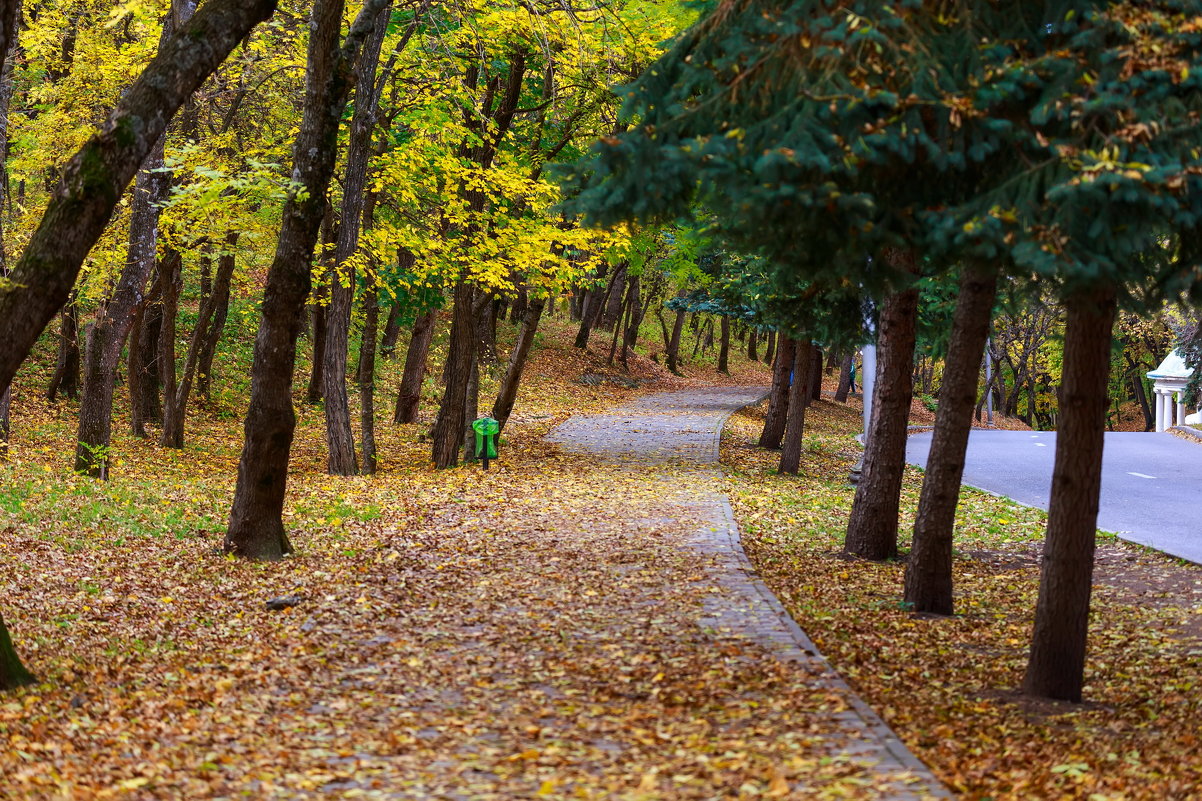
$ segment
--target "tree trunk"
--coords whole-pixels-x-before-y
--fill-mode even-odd
[[[73,298],[63,308],[60,314],[60,328],[57,351],[56,368],[47,390],[47,399],[53,403],[60,393],[73,400],[77,399],[79,388],[80,354],[78,340],[78,309]]]
[[[763,361],[767,364],[775,364],[774,359],[776,355],[776,351],[777,335],[775,331],[769,330],[767,337],[767,343]]]
[[[897,541],[899,498],[905,463],[905,444],[913,390],[911,368],[914,350],[918,291],[911,289],[890,296],[882,307],[879,325],[877,366],[870,430],[865,448],[863,470],[857,486],[844,546],[845,553],[877,562],[897,557]]]
[[[185,27],[163,45],[135,83],[128,90],[104,125],[63,168],[45,213],[14,270],[10,291],[0,294],[0,387],[6,387],[45,327],[68,299],[86,254],[105,229],[125,187],[164,133],[167,124],[183,103],[257,23],[271,16],[277,0],[209,0]]]
[[[666,358],[667,367],[672,374],[680,375],[679,352],[686,315],[684,307],[677,310],[670,341],[667,349]]]
[[[0,2],[0,170],[4,181],[0,185],[0,223],[7,214],[9,202],[6,164],[8,153],[8,131],[9,112],[13,89],[13,62],[8,56],[16,51],[18,20],[20,13],[20,4],[11,0],[7,2]],[[11,383],[6,382],[0,389],[0,460],[8,455],[11,428],[10,414],[12,395]],[[11,662],[17,667],[10,672],[16,673],[16,669],[22,670],[20,663],[8,640],[3,624],[0,619],[0,690],[6,689],[6,665]],[[4,247],[3,226],[0,224],[0,282],[9,275],[7,254]]]
[[[953,615],[953,590],[952,561],[954,522],[979,379],[980,356],[986,341],[997,285],[997,274],[988,268],[964,267],[943,374],[935,425],[914,528],[913,544],[905,574],[905,601],[917,612],[945,615]]]
[[[795,357],[795,344],[793,340],[780,335],[774,368],[772,387],[764,426],[758,442],[759,447],[770,449],[780,449],[786,428],[788,410],[790,405],[791,387],[790,377]]]
[[[616,272],[610,279],[605,293],[599,293],[595,287],[587,291],[581,303],[581,311],[580,326],[574,344],[577,348],[586,349],[593,329],[602,313],[613,286],[613,282],[617,276]],[[608,265],[602,264],[598,269],[597,280],[604,279],[608,270]]]
[[[808,375],[808,387],[809,391],[805,400],[807,408],[813,400],[821,400],[822,394],[822,381],[823,375],[822,370],[823,354],[822,349],[815,345],[812,348],[811,360]]]
[[[404,305],[399,298],[393,300],[385,324],[380,344],[379,354],[382,359],[391,360],[395,354],[396,345],[400,334]]]
[[[417,421],[418,412],[429,349],[432,340],[437,319],[437,311],[431,310],[419,316],[415,322],[407,353],[393,420],[397,423],[413,423]]]
[[[605,330],[610,331],[620,321],[626,300],[627,266],[624,264],[616,268],[607,293],[605,303],[599,326]]]
[[[373,31],[364,44],[355,67],[355,101],[347,149],[340,223],[338,227],[334,269],[324,352],[323,390],[328,452],[327,472],[332,475],[351,476],[359,472],[351,421],[347,383],[347,370],[350,324],[356,280],[351,259],[357,252],[367,204],[366,190],[372,141],[378,108],[375,76],[382,44],[387,28],[387,2],[373,21]],[[375,346],[373,330],[372,351]]]
[[[758,342],[758,329],[754,326],[750,328],[748,335],[747,356],[749,361],[754,362],[758,362],[758,356],[757,352]]]
[[[522,375],[546,301],[542,298],[534,298],[527,303],[525,314],[511,352],[506,373],[502,382],[495,402],[493,406],[491,416],[496,419],[503,430],[514,407]]]
[[[164,141],[160,138],[138,175],[131,210],[128,259],[112,294],[100,307],[87,339],[84,362],[85,380],[81,402],[74,470],[104,479],[108,478],[113,392],[119,358],[143,300],[147,280],[155,263],[159,206],[166,198],[168,182],[162,170]],[[139,343],[131,343],[131,347],[138,347]]]
[[[796,474],[799,470],[805,419],[806,400],[810,383],[803,378],[811,372],[814,359],[814,350],[808,342],[806,336],[794,342],[794,356],[791,366],[794,379],[788,391],[787,412],[787,424],[781,448],[779,472],[789,474]]]
[[[835,396],[835,401],[841,403],[846,403],[850,389],[851,383],[851,373],[854,357],[854,351],[842,360],[837,390]]]
[[[161,384],[160,355],[160,343],[163,320],[162,306],[163,274],[161,270],[156,270],[150,288],[135,314],[129,337],[127,382],[131,408],[131,433],[138,438],[147,438],[146,423],[160,423],[162,412],[159,392]]]
[[[360,424],[362,435],[362,451],[363,455],[362,474],[367,475],[375,474],[377,468],[377,456],[374,429],[374,391],[375,387],[376,339],[378,332],[378,320],[379,314],[377,285],[375,276],[369,276],[363,295],[364,323],[359,358]]]
[[[447,380],[437,420],[432,433],[432,457],[436,467],[443,468],[458,465],[459,452],[466,423],[466,409],[468,385],[474,362],[474,331],[473,308],[474,293],[472,286],[461,280],[455,286],[449,349],[444,373]]]
[[[291,399],[296,353],[306,298],[311,286],[311,264],[324,211],[325,195],[334,168],[339,124],[346,105],[355,53],[387,0],[367,0],[340,49],[339,44],[343,0],[316,0],[313,8],[303,117],[294,147],[293,180],[299,185],[286,200],[275,256],[268,273],[254,355],[250,403],[244,428],[245,439],[224,547],[227,552],[254,559],[278,559],[292,550],[282,520],[289,457],[296,421]]]
[[[165,393],[162,434],[160,444],[170,448],[183,448],[187,410],[191,390],[199,369],[201,355],[206,348],[212,353],[224,322],[224,314],[218,320],[218,309],[228,307],[229,293],[235,262],[232,256],[218,259],[218,271],[210,293],[205,296],[200,305],[196,325],[191,336],[180,380],[174,391]]]
[[[182,288],[182,255],[173,249],[169,249],[160,267],[164,274],[162,302],[162,328],[159,340],[160,348],[158,355],[163,386],[164,409],[161,413],[161,420],[165,415],[165,407],[171,405],[176,398],[178,387],[175,346],[179,294]],[[175,447],[182,447],[182,421],[180,421],[179,432],[179,445],[171,445]],[[161,444],[167,444],[168,438],[161,435]]]
[[[729,374],[729,366],[728,362],[729,358],[730,340],[730,321],[728,316],[722,314],[720,322],[721,329],[720,338],[720,344],[717,368],[719,372]]]
[[[34,677],[25,669],[16,652],[7,629],[2,618],[0,618],[0,691],[10,690],[34,682]]]
[[[1067,298],[1063,370],[1060,398],[1060,418],[1038,598],[1030,656],[1023,686],[1025,694],[1078,702],[1082,696],[1103,450],[1112,328],[1116,306],[1113,286]]]
[[[211,399],[211,384],[213,365],[216,347],[223,333],[228,316],[232,277],[236,263],[235,249],[241,234],[235,231],[229,231],[225,239],[225,248],[218,259],[217,277],[212,288],[212,301],[213,315],[197,359],[196,390],[201,399],[207,402]]]

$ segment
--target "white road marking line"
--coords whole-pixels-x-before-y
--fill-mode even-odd
[[[1148,479],[1156,479],[1155,476],[1145,474],[1137,472],[1128,471],[1128,474],[1137,477]]]
[[[1037,447],[1046,447],[1048,446],[1044,443],[1032,443]]]

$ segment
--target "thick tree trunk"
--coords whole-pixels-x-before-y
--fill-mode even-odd
[[[756,327],[752,326],[749,331],[748,335],[747,352],[748,360],[752,362],[758,362],[758,355],[757,351],[758,341],[758,331]]]
[[[445,370],[446,384],[436,423],[432,432],[432,457],[436,467],[443,468],[458,465],[459,452],[466,424],[466,409],[468,385],[475,360],[474,356],[475,344],[473,310],[474,292],[471,285],[462,280],[455,286],[449,349]]]
[[[605,330],[612,331],[613,327],[620,321],[626,300],[627,268],[625,264],[616,268],[608,291],[606,296],[606,300],[600,320],[599,326]]]
[[[841,403],[846,403],[850,389],[851,383],[851,373],[854,357],[854,351],[843,359],[841,364],[838,384],[835,396],[835,401]]]
[[[413,423],[417,421],[418,412],[430,345],[433,337],[437,318],[437,311],[431,310],[419,316],[415,322],[406,356],[405,364],[393,419],[394,423]]]
[[[952,569],[953,529],[978,383],[981,353],[986,341],[997,285],[997,274],[988,268],[966,267],[963,272],[944,369],[934,430],[914,528],[913,543],[905,574],[905,600],[915,612],[949,615],[953,614],[953,584]]]
[[[779,449],[786,429],[788,410],[790,406],[791,386],[790,377],[795,357],[795,341],[782,335],[778,338],[779,344],[774,365],[772,387],[764,426],[758,442],[760,448]]]
[[[719,372],[725,373],[729,374],[730,327],[730,320],[726,315],[722,315],[720,323],[721,328],[720,339],[720,344],[717,368]]]
[[[363,455],[362,474],[367,475],[375,474],[377,468],[377,454],[374,430],[375,413],[374,408],[375,373],[379,310],[378,303],[378,292],[375,281],[375,276],[370,276],[363,293],[364,323],[359,357],[360,425],[362,436],[362,451]]]
[[[373,23],[373,32],[364,44],[355,67],[355,106],[351,122],[343,183],[341,219],[338,229],[324,352],[323,388],[328,454],[327,472],[332,475],[351,476],[359,472],[352,427],[347,384],[347,369],[350,325],[356,278],[351,259],[357,251],[365,214],[368,168],[378,107],[375,76],[382,44],[386,32],[387,7],[386,3]]]
[[[235,262],[232,257],[218,260],[218,271],[210,293],[201,302],[195,328],[190,339],[180,380],[174,391],[165,393],[162,433],[160,443],[165,447],[183,449],[187,410],[193,383],[198,373],[201,354],[207,348],[211,353],[224,325],[224,314],[218,320],[218,309],[228,307],[229,293]]]
[[[217,276],[212,289],[213,316],[197,359],[196,390],[201,400],[208,402],[211,398],[211,390],[213,363],[217,345],[223,333],[228,316],[232,277],[236,263],[235,250],[240,236],[238,232],[232,231],[226,234],[224,251],[219,255]]]
[[[311,285],[311,264],[325,205],[324,197],[334,168],[339,123],[346,105],[355,53],[387,0],[367,0],[340,49],[339,44],[343,0],[316,0],[312,11],[303,120],[293,149],[293,179],[300,187],[286,200],[275,256],[268,273],[252,370],[251,398],[244,428],[245,439],[224,547],[227,552],[254,559],[278,559],[292,550],[282,522],[288,464],[296,419],[291,399],[297,343],[305,304]]]
[[[1112,329],[1115,312],[1115,290],[1107,288],[1065,299],[1067,311],[1060,404],[1060,418],[1038,598],[1030,657],[1023,686],[1025,694],[1078,702],[1082,696],[1101,475]]]
[[[191,21],[165,44],[124,96],[106,123],[60,171],[60,178],[44,215],[13,272],[10,290],[0,295],[0,387],[6,387],[45,327],[67,300],[86,255],[106,227],[123,191],[182,104],[257,23],[271,16],[277,0],[208,0]]]
[[[863,471],[857,486],[844,547],[844,553],[876,561],[897,557],[897,541],[899,498],[905,463],[905,444],[913,390],[911,368],[914,350],[918,290],[911,289],[891,296],[884,302],[879,321],[878,356],[870,432],[865,449]]]
[[[781,448],[779,472],[789,474],[796,474],[799,470],[804,429],[805,412],[807,405],[808,381],[800,379],[811,372],[814,359],[814,350],[804,338],[794,342],[794,356],[791,367],[794,379],[789,389],[787,408],[787,424]]]
[[[70,300],[63,308],[60,314],[60,327],[55,371],[47,389],[47,399],[54,403],[60,393],[73,400],[77,398],[79,390],[80,356],[78,340],[78,310],[74,300]]]
[[[490,415],[497,420],[502,431],[514,407],[522,375],[546,301],[542,298],[536,298],[527,302],[526,311],[511,352],[506,373],[503,379]]]

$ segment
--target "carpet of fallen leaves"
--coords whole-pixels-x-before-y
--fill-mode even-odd
[[[39,400],[37,371],[16,384],[12,460],[0,464],[0,607],[38,684],[0,696],[0,798],[24,799],[301,797],[570,798],[877,797],[855,760],[831,758],[820,732],[843,702],[802,672],[699,627],[708,558],[681,546],[692,523],[664,490],[663,473],[600,465],[542,442],[542,436],[571,410],[603,409],[633,393],[715,380],[700,368],[691,379],[667,377],[645,358],[631,364],[638,389],[596,356],[562,347],[563,335],[534,356],[527,386],[495,469],[431,470],[422,425],[379,427],[382,473],[366,479],[324,476],[321,410],[302,406],[286,515],[297,555],[277,564],[249,564],[225,557],[218,551],[240,443],[236,396],[222,391],[190,420],[187,449],[176,453],[127,436],[119,413],[112,480],[104,484],[67,472],[76,409]],[[751,364],[727,380],[763,379],[763,368]],[[285,609],[269,610],[267,601],[285,598]]]
[[[956,539],[957,617],[923,620],[900,607],[903,565],[846,561],[839,554],[853,491],[846,478],[860,450],[852,438],[861,425],[859,409],[821,400],[808,411],[802,474],[792,478],[775,473],[777,456],[752,446],[763,420],[763,409],[745,410],[728,423],[723,448],[729,489],[749,554],[766,581],[835,667],[951,789],[971,799],[1202,799],[1202,626],[1202,568],[1100,535],[1084,704],[1077,705],[1037,701],[1018,695],[1033,619],[1044,514],[987,494],[966,489],[961,502]],[[906,548],[921,479],[919,470],[906,468],[901,537]]]

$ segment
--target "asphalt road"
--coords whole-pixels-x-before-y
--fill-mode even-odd
[[[1202,565],[1202,444],[1186,441],[1170,434],[1117,432],[1105,434],[1102,486],[1098,528],[1116,533],[1123,539],[1151,547]],[[963,483],[1014,499],[1020,503],[1046,509],[1048,504],[1056,438],[1055,432],[1003,431],[973,431],[970,436]],[[930,448],[931,433],[911,435],[907,448],[907,459],[911,464],[924,465]]]

